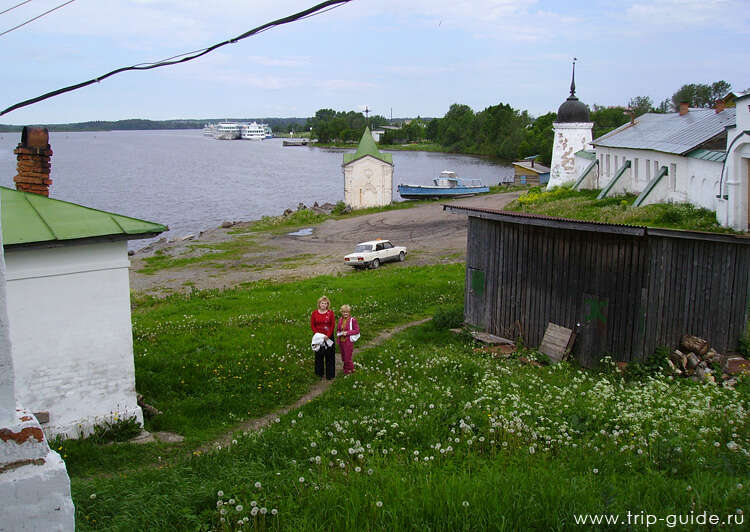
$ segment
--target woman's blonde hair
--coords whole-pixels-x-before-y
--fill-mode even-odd
[[[319,308],[322,301],[323,302],[324,301],[328,303],[328,309],[332,308],[331,307],[331,303],[328,297],[324,296],[321,296],[317,301],[317,308]]]
[[[343,312],[351,313],[351,309],[350,305],[344,304],[346,305],[342,305],[340,309],[340,313],[345,313]]]

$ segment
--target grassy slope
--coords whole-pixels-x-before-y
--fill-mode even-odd
[[[731,229],[719,226],[714,212],[687,204],[654,204],[635,208],[631,206],[635,199],[633,195],[614,196],[599,200],[595,198],[599,191],[574,191],[567,187],[559,187],[548,192],[543,192],[538,188],[532,189],[525,195],[506,206],[505,210],[533,213],[584,220],[633,225],[725,233],[734,233]]]
[[[724,516],[742,508],[747,512],[750,436],[748,414],[750,391],[747,381],[735,391],[659,378],[626,383],[617,375],[585,373],[565,364],[552,368],[536,368],[475,353],[467,339],[427,325],[403,334],[377,348],[358,353],[356,376],[336,380],[330,391],[260,434],[237,437],[236,443],[226,449],[112,479],[72,479],[79,529],[133,529],[186,530],[233,529],[220,521],[222,508],[232,523],[245,516],[257,529],[317,530],[576,530],[573,513],[652,513],[661,516],[707,512]],[[253,503],[279,515],[251,515]]]

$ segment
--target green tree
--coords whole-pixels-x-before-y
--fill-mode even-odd
[[[547,166],[551,165],[551,160],[554,138],[553,124],[557,118],[556,113],[552,112],[536,118],[531,125],[524,130],[524,138],[519,146],[517,158],[523,158],[534,155],[539,155],[538,162]]]
[[[437,140],[443,146],[452,151],[463,151],[467,146],[467,139],[471,130],[474,119],[474,112],[469,106],[461,104],[452,104],[444,117],[441,121]]]
[[[608,107],[594,106],[595,110],[590,113],[590,120],[594,122],[593,137],[597,138],[629,121],[629,116],[626,112],[625,108],[620,106]]]
[[[635,117],[640,116],[653,110],[653,103],[650,97],[646,96],[635,96],[629,100],[628,105],[629,109],[634,112]]]
[[[676,92],[672,96],[671,100],[673,110],[678,111],[681,102],[687,102],[690,107],[707,108],[713,107],[716,101],[724,96],[731,91],[731,85],[723,79],[710,85],[706,84],[688,84],[684,85]]]
[[[426,126],[425,132],[426,138],[434,142],[438,140],[440,124],[441,119],[437,118],[434,118],[428,122]]]

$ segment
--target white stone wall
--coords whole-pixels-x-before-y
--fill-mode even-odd
[[[687,158],[687,201],[695,205],[711,210],[716,210],[716,197],[719,193],[719,183],[723,163]]]
[[[40,249],[22,249],[6,251],[8,308],[18,402],[33,412],[49,412],[49,423],[42,426],[49,438],[60,433],[74,438],[82,431],[86,434],[97,424],[116,415],[120,418],[135,416],[142,424],[142,412],[136,401],[131,324],[127,249],[125,241],[78,245],[69,245]]]
[[[393,166],[371,156],[366,156],[344,166],[344,198],[345,203],[355,209],[362,208],[389,205],[392,201],[393,179]]]
[[[579,189],[599,189],[599,167],[597,164],[589,173],[579,187]],[[575,169],[576,181],[583,173],[593,161],[585,157],[579,156],[575,156]]]
[[[600,170],[600,188],[604,188],[609,183],[626,160],[631,160],[631,167],[625,171],[611,191],[610,195],[626,193],[639,194],[657,174],[663,166],[667,166],[669,174],[665,176],[647,198],[644,204],[671,202],[689,202],[712,210],[716,209],[715,197],[721,172],[722,163],[691,158],[649,150],[643,150],[597,147],[596,151]]]
[[[728,129],[727,148],[727,159],[721,181],[721,197],[717,202],[717,220],[723,225],[741,231],[747,231],[750,227],[750,132],[750,97],[744,97],[737,100],[736,107],[736,127]]]
[[[588,148],[592,140],[592,131],[593,123],[557,123],[553,123],[554,135],[553,148],[549,183],[546,187],[551,188],[576,180],[577,176],[576,172],[575,153]]]
[[[4,437],[0,441],[0,531],[46,531],[72,532],[75,528],[75,509],[71,498],[70,483],[65,464],[58,453],[51,450],[39,425],[29,410],[18,409],[15,422],[8,427],[2,427]]]

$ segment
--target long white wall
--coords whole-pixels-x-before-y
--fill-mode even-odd
[[[74,438],[80,432],[89,433],[94,425],[117,416],[121,418],[134,416],[142,423],[142,412],[136,401],[132,341],[127,249],[125,241],[36,249],[6,250],[8,308],[18,402],[33,412],[49,412],[50,422],[43,426],[48,437],[63,433]]]
[[[626,160],[631,160],[631,167],[625,171],[613,188],[610,194],[632,193],[639,194],[657,174],[664,165],[669,169],[669,173],[650,194],[645,203],[670,202],[688,202],[712,210],[716,209],[715,198],[721,173],[722,163],[690,158],[656,151],[598,147],[596,148],[600,175],[599,185],[602,189],[609,183]]]

